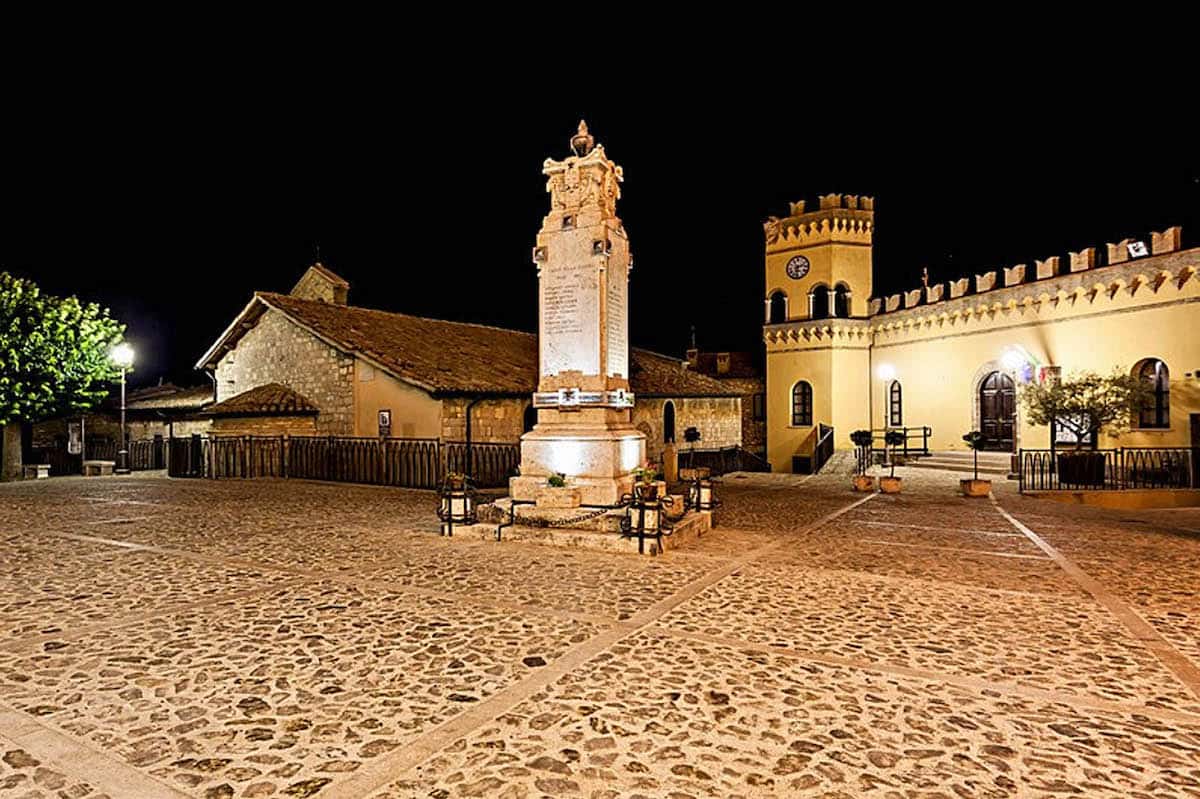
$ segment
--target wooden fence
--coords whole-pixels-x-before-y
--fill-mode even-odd
[[[470,475],[478,487],[504,487],[519,461],[519,444],[474,444],[468,449],[464,442],[441,443],[436,439],[384,439],[322,436],[196,436],[188,438],[172,438],[170,443],[169,474],[173,477],[201,477],[216,479],[293,478],[429,489],[438,488],[447,472],[464,472]]]
[[[49,464],[51,475],[55,476],[81,474],[84,457],[88,460],[117,461],[118,442],[106,439],[98,439],[85,441],[86,450],[84,454],[70,454],[65,443],[47,447],[34,447],[29,463]],[[161,436],[150,439],[137,439],[129,441],[130,468],[135,471],[162,469],[167,468],[167,443]]]

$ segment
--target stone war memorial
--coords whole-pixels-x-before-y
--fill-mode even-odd
[[[712,528],[710,511],[685,512],[684,496],[667,497],[647,516],[628,508],[636,496],[635,471],[645,463],[646,436],[633,425],[632,412],[636,400],[629,383],[629,286],[632,261],[628,239],[616,209],[624,174],[582,123],[570,143],[573,154],[560,161],[548,157],[543,166],[551,202],[532,252],[539,279],[539,375],[533,401],[538,423],[521,438],[520,474],[510,480],[510,496],[481,511],[481,519],[508,523],[503,536],[571,546],[659,553],[666,545],[661,535],[648,547],[636,533],[639,526],[648,535],[659,527],[658,513],[673,517],[670,533],[682,538]],[[487,533],[495,533],[495,523],[477,525]],[[665,483],[657,482],[653,491],[665,494]]]

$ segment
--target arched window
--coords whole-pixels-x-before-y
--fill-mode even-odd
[[[788,313],[787,304],[787,296],[782,290],[777,290],[771,294],[769,299],[768,320],[768,324],[776,324],[786,322]]]
[[[537,410],[532,404],[526,407],[524,413],[523,426],[524,432],[530,432],[537,423]]]
[[[663,437],[664,443],[671,443],[675,441],[675,407],[673,401],[667,401],[664,406],[663,417]]]
[[[891,384],[889,390],[889,417],[888,424],[892,427],[903,427],[903,421],[902,387],[898,380],[894,380]]]
[[[834,290],[833,307],[833,316],[841,318],[848,318],[850,315],[850,288],[844,283],[839,283]]]
[[[823,284],[817,284],[809,291],[809,314],[811,319],[823,319],[830,316],[830,292],[828,287]]]
[[[1165,363],[1158,359],[1150,358],[1141,362],[1136,369],[1136,374],[1148,383],[1152,393],[1139,410],[1138,426],[1142,428],[1163,429],[1170,427],[1169,398],[1169,372]]]
[[[792,426],[812,426],[812,408],[813,398],[811,385],[806,381],[800,381],[792,388]]]

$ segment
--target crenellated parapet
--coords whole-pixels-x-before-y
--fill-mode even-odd
[[[1200,300],[1200,248],[1122,262],[1102,268],[1065,273],[1052,278],[1000,287],[988,292],[887,312],[876,312],[881,300],[872,300],[873,315],[869,320],[874,344],[885,344],[929,336],[942,336],[990,327],[1066,318],[1083,314],[1130,309],[1181,299],[1192,302]]]
[[[1090,247],[1068,253],[1065,259],[1057,255],[1034,261],[1033,269],[1023,264],[977,274],[970,278],[963,278],[885,297],[870,299],[868,306],[870,315],[886,314],[939,303],[978,298],[981,305],[989,305],[996,301],[993,293],[1068,277],[1104,271],[1105,275],[1094,278],[1093,285],[1111,283],[1107,270],[1127,264],[1140,264],[1147,259],[1178,252],[1182,241],[1181,227],[1175,226],[1161,232],[1152,233],[1144,255],[1132,256],[1144,242],[1129,238],[1105,245],[1103,265],[1097,249]]]
[[[872,241],[874,210],[874,198],[865,196],[834,194],[820,196],[817,209],[808,209],[805,201],[791,202],[788,216],[783,218],[771,216],[764,224],[767,253],[826,243],[842,243],[870,245]]]

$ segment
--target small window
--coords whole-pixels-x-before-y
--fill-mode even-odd
[[[753,421],[764,421],[766,417],[765,408],[765,394],[759,394],[753,395],[752,404]]]
[[[903,427],[902,389],[901,385],[898,380],[894,380],[891,384],[889,390],[889,426],[894,427]]]
[[[833,302],[833,316],[841,318],[848,318],[850,315],[850,289],[845,283],[839,283],[834,291]]]
[[[830,307],[831,293],[828,287],[823,284],[818,284],[810,290],[809,297],[809,314],[811,319],[824,319],[830,316]]]
[[[537,409],[532,405],[530,405],[525,408],[523,419],[523,431],[527,433],[533,430],[534,426],[537,424],[538,416]]]
[[[792,426],[812,426],[812,387],[807,381],[799,381],[792,389]]]
[[[564,215],[562,221],[562,229],[569,229],[574,227],[574,217],[571,215]]]
[[[1139,410],[1138,427],[1148,429],[1165,429],[1170,427],[1169,396],[1169,372],[1165,362],[1151,358],[1143,361],[1135,373],[1149,384],[1152,392]]]
[[[664,443],[673,443],[675,440],[675,407],[673,402],[667,401],[664,406],[663,429],[663,437]]]
[[[787,295],[782,291],[776,291],[770,295],[768,321],[769,324],[779,324],[787,321]]]

